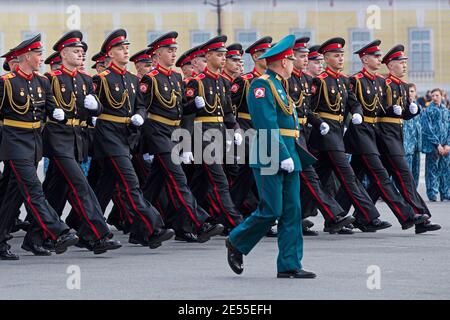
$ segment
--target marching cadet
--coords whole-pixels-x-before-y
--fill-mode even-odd
[[[187,180],[180,163],[174,162],[172,151],[178,141],[173,141],[172,136],[175,130],[179,129],[183,113],[187,111],[183,109],[182,76],[171,69],[175,63],[177,47],[176,39],[178,32],[170,32],[163,35],[150,44],[158,58],[158,63],[155,69],[142,78],[139,86],[138,101],[138,108],[148,110],[148,117],[143,126],[145,138],[148,145],[148,153],[154,155],[154,159],[144,192],[150,202],[155,203],[160,193],[161,185],[167,184],[169,194],[173,194],[171,210],[165,213],[165,220],[175,231],[178,238],[184,240],[185,235],[197,234],[197,242],[204,243],[214,236],[221,234],[224,228],[222,224],[211,224],[205,221],[210,217],[198,204],[187,184]],[[197,108],[191,107],[190,113],[195,113]]]
[[[255,64],[252,71],[236,78],[231,87],[231,95],[233,108],[237,114],[237,120],[241,128],[244,132],[253,128],[246,99],[251,82],[263,74],[267,68],[265,59],[258,58],[267,51],[271,46],[272,38],[267,36],[259,39],[248,47],[244,52],[250,54]],[[249,142],[246,138],[245,142],[245,163],[239,163],[239,172],[236,177],[233,185],[230,191],[233,200],[238,210],[246,216],[250,215],[257,207],[258,203],[258,194],[252,170],[249,165]],[[276,236],[276,233],[271,229],[268,236]]]
[[[380,48],[381,40],[375,40],[357,50],[354,54],[358,54],[363,66],[362,70],[354,75],[350,79],[350,87],[358,101],[362,107],[363,115],[363,122],[357,125],[350,123],[348,129],[345,133],[344,138],[345,149],[347,154],[352,154],[351,165],[357,177],[361,180],[366,174],[396,217],[404,230],[408,229],[419,223],[423,223],[425,219],[423,215],[414,214],[413,210],[402,198],[398,193],[388,173],[384,167],[380,158],[380,154],[377,147],[376,132],[377,114],[386,107],[385,98],[385,88],[384,79],[376,73],[381,66],[381,59],[382,53]],[[349,209],[351,205],[346,194],[341,186],[341,192],[338,192],[337,198],[340,203],[348,202],[348,206],[343,208]]]
[[[238,43],[235,43],[228,46],[227,47],[226,62],[222,72],[222,76],[231,83],[233,83],[234,79],[240,75],[240,61],[242,60],[242,56],[243,52],[242,45]]]
[[[3,64],[3,67],[4,71],[9,72],[14,71],[16,66],[17,66],[18,62],[17,56],[16,56],[14,51],[12,50],[9,51],[0,57],[5,58],[5,60]]]
[[[110,62],[111,59],[103,53],[101,52],[99,52],[92,57],[92,61],[96,62],[91,67],[91,68],[96,70],[97,74],[102,72],[106,70],[109,66]]]
[[[300,189],[299,172],[305,164],[311,164],[307,158],[302,158],[297,148],[296,139],[299,135],[299,128],[298,119],[294,105],[287,94],[282,84],[282,79],[288,79],[292,73],[294,56],[292,49],[295,41],[295,35],[288,35],[258,58],[267,60],[268,69],[264,75],[257,78],[250,85],[247,100],[249,110],[254,128],[258,130],[257,139],[261,139],[259,134],[266,130],[268,137],[266,144],[275,139],[278,144],[279,160],[274,165],[273,172],[263,172],[268,166],[261,163],[260,154],[251,163],[260,198],[258,209],[254,212],[232,231],[226,241],[228,263],[232,270],[239,275],[244,271],[243,255],[247,255],[266,234],[274,222],[278,219],[278,241],[277,278],[316,278],[315,274],[302,269],[303,243],[302,232],[300,226],[301,220]],[[257,147],[262,141],[253,143],[252,148],[258,152]],[[271,133],[276,129],[276,134]]]
[[[182,54],[177,60],[175,64],[175,66],[181,69],[183,76],[183,80],[184,80],[193,76],[194,72],[194,68],[192,64],[192,54],[194,50],[194,48],[192,48]]]
[[[389,223],[379,219],[380,214],[366,192],[364,188],[355,175],[346,157],[343,139],[344,127],[343,120],[348,113],[352,113],[352,124],[361,125],[363,111],[355,96],[349,87],[349,78],[339,72],[343,69],[345,40],[341,38],[332,38],[323,43],[317,52],[324,55],[324,59],[327,64],[326,71],[313,79],[311,104],[312,111],[316,113],[321,124],[324,120],[329,125],[329,132],[324,136],[318,128],[313,126],[310,139],[311,148],[318,151],[318,161],[316,165],[316,171],[323,182],[328,180],[333,170],[357,212],[356,219],[354,225],[364,232],[376,231],[390,227]]]
[[[136,75],[140,80],[141,78],[152,70],[152,63],[151,56],[147,53],[149,52],[149,48],[147,48],[136,53],[130,57],[130,61],[134,63],[136,70]]]
[[[53,71],[58,70],[61,66],[62,62],[60,54],[58,51],[54,52],[49,56],[47,58],[43,63],[50,66],[50,70]],[[48,73],[44,74],[47,76]]]
[[[321,45],[314,45],[310,47],[309,46],[307,73],[313,77],[315,77],[319,75],[324,72],[323,65],[323,55],[317,52],[320,46]]]
[[[111,198],[115,187],[118,185],[122,200],[133,217],[129,241],[133,243],[148,246],[152,249],[159,247],[163,242],[171,239],[175,232],[170,229],[165,229],[162,219],[159,213],[150,203],[146,201],[139,186],[139,182],[130,159],[130,153],[136,143],[136,128],[142,125],[146,116],[145,110],[135,103],[139,85],[138,78],[127,71],[126,67],[129,60],[129,44],[126,31],[121,28],[112,32],[104,41],[101,51],[111,58],[111,64],[108,69],[93,77],[95,92],[103,108],[103,112],[98,116],[95,127],[94,146],[94,158],[103,160],[103,169],[96,188],[96,193],[103,211]]]
[[[226,56],[226,36],[217,36],[208,41],[202,46],[201,50],[205,51],[207,66],[204,71],[192,79],[187,85],[185,94],[187,101],[186,108],[197,108],[194,123],[194,131],[199,130],[202,137],[201,141],[194,141],[194,150],[197,148],[203,152],[211,143],[215,148],[216,154],[212,155],[213,159],[194,159],[197,165],[191,183],[191,190],[201,206],[207,205],[209,192],[211,189],[214,195],[213,204],[218,210],[217,220],[227,228],[232,230],[242,219],[231,198],[229,190],[229,185],[221,164],[216,161],[222,161],[225,148],[220,140],[224,141],[226,136],[225,128],[236,129],[236,122],[232,111],[231,100],[227,97],[225,80],[220,74],[220,70],[224,67]],[[221,134],[220,139],[215,139],[212,143],[204,140],[212,137],[206,132],[210,129],[217,129]],[[234,135],[235,144],[242,144],[242,136],[237,131]]]
[[[414,181],[410,170],[406,162],[404,154],[403,137],[403,130],[402,125],[403,119],[408,120],[419,114],[419,110],[417,105],[409,102],[408,95],[406,91],[406,83],[401,79],[405,76],[407,69],[407,58],[404,53],[404,45],[396,45],[383,57],[382,62],[389,68],[389,74],[385,80],[386,88],[386,107],[378,110],[377,129],[377,134],[378,148],[382,158],[383,164],[393,178],[397,188],[405,201],[413,208],[415,214],[426,215],[427,221],[415,225],[415,233],[421,233],[440,229],[440,225],[432,224],[430,220],[431,214],[422,198],[416,190]],[[380,194],[373,182],[369,187],[368,191],[373,200],[376,201]]]
[[[326,135],[329,130],[328,124],[315,117],[310,108],[310,99],[311,93],[312,77],[306,74],[303,70],[307,67],[309,50],[306,45],[310,39],[307,37],[296,39],[295,44],[293,49],[295,58],[293,71],[291,76],[288,80],[284,80],[283,84],[294,104],[297,112],[300,131],[300,135],[298,139],[300,145],[307,149],[307,142],[309,138],[310,130],[307,124],[314,126],[319,130],[322,135]],[[305,166],[300,173],[301,188],[302,220],[313,215],[316,208],[319,208],[325,220],[325,224],[324,231],[333,233],[339,232],[354,221],[354,217],[345,217],[346,213],[340,206],[333,197],[323,190],[319,177],[312,166]],[[306,223],[302,223],[304,235],[317,235],[317,233],[308,228],[309,219]],[[352,230],[346,228],[341,232],[346,233],[352,233]]]
[[[28,212],[33,215],[33,221],[28,232],[35,237],[21,247],[27,250],[33,250],[37,246],[42,246],[42,235],[37,232],[39,230],[44,233],[55,242],[55,253],[60,254],[66,251],[69,246],[75,245],[78,241],[78,237],[69,232],[69,227],[61,221],[54,210],[45,199],[41,184],[37,175],[36,168],[42,157],[42,143],[41,126],[45,115],[57,121],[64,121],[64,111],[57,106],[51,90],[49,81],[46,77],[37,73],[43,60],[42,51],[41,34],[20,43],[14,50],[19,62],[15,70],[0,79],[0,92],[2,104],[0,107],[4,123],[0,148],[0,160],[7,161],[10,168],[10,173],[8,189],[4,197],[8,203],[2,202],[0,222],[0,260],[16,260],[20,258],[9,250],[8,235],[17,213],[17,208],[24,201]]]

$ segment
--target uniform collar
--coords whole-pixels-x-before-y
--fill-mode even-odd
[[[22,71],[18,65],[16,68],[16,74],[23,78],[24,78],[24,79],[29,81],[33,79],[34,73],[28,74]]]
[[[292,73],[298,77],[301,77],[302,73],[302,71],[295,68],[294,68]]]
[[[340,73],[339,72],[335,72],[328,67],[326,69],[327,74],[334,78],[336,78],[336,79],[340,77]]]
[[[252,72],[255,77],[259,77],[263,75],[255,69],[257,68],[254,68]]]
[[[397,84],[401,84],[405,82],[404,81],[397,77],[389,73],[389,74],[388,78]]]
[[[71,77],[75,77],[76,76],[78,72],[77,68],[76,68],[72,71],[68,69],[63,65],[61,65],[60,70],[64,73]]]
[[[172,73],[172,69],[168,68],[166,68],[162,66],[159,64],[157,64],[156,69],[160,72],[167,76],[170,76]]]
[[[231,82],[233,82],[233,77],[231,76],[227,73],[225,72],[227,71],[223,70],[222,75],[224,78]]]
[[[206,67],[204,71],[204,73],[205,75],[210,77],[216,80],[220,77],[220,73],[216,73],[209,71],[207,67]]]
[[[375,80],[376,76],[377,75],[373,74],[364,68],[363,67],[362,71],[361,71],[364,76],[372,81]]]
[[[283,79],[279,74],[274,71],[273,71],[269,69],[267,69],[266,73],[269,75],[273,76],[275,78],[280,81],[284,80]]]
[[[109,68],[116,73],[120,75],[125,75],[127,71],[127,68],[123,69],[119,67],[113,63],[112,62]]]

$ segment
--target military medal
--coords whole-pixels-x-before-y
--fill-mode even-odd
[[[295,92],[299,91],[298,90],[297,86],[295,86],[294,89]]]
[[[226,91],[224,86],[223,89],[223,93],[227,92]]]
[[[115,91],[119,91],[120,89],[119,90],[119,85],[117,84],[115,84]]]
[[[335,88],[333,87],[331,87],[331,93],[334,94],[335,92]]]
[[[369,94],[371,93],[370,89],[367,89],[366,93],[367,91],[367,94]]]
[[[63,83],[61,86],[61,92],[65,92],[66,91],[65,86]]]
[[[25,95],[24,90],[24,88],[20,88],[20,96],[24,96]]]
[[[208,88],[210,89],[210,94],[213,95],[213,91],[212,87]]]
[[[84,84],[82,85],[83,93],[85,96],[86,94],[86,85]]]
[[[42,96],[42,91],[41,87],[37,87],[38,96],[41,98]]]

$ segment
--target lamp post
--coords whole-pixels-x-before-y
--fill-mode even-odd
[[[222,34],[221,17],[222,19],[221,14],[224,6],[225,6],[229,4],[233,4],[234,1],[232,0],[227,1],[223,2],[221,0],[217,0],[214,2],[206,0],[204,2],[205,6],[206,5],[208,4],[216,8],[217,18],[218,25],[217,26],[217,34],[220,36]]]

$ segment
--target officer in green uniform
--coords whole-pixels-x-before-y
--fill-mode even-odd
[[[315,274],[302,269],[303,241],[301,227],[301,207],[298,195],[300,191],[299,171],[305,166],[310,164],[315,160],[296,142],[299,135],[299,128],[298,117],[292,101],[288,96],[282,84],[283,79],[288,79],[292,74],[294,57],[293,50],[295,35],[289,35],[258,58],[267,60],[268,68],[266,73],[251,83],[247,97],[247,102],[253,125],[257,132],[251,149],[250,162],[255,178],[260,198],[259,207],[252,214],[232,231],[226,241],[228,252],[228,262],[232,270],[238,274],[243,273],[243,254],[247,255],[251,250],[266,234],[275,221],[278,220],[278,241],[279,253],[277,263],[278,278],[315,278]],[[262,157],[268,153],[271,160],[268,165],[264,164]],[[262,151],[266,143],[268,152]],[[267,131],[267,140],[262,139]]]

